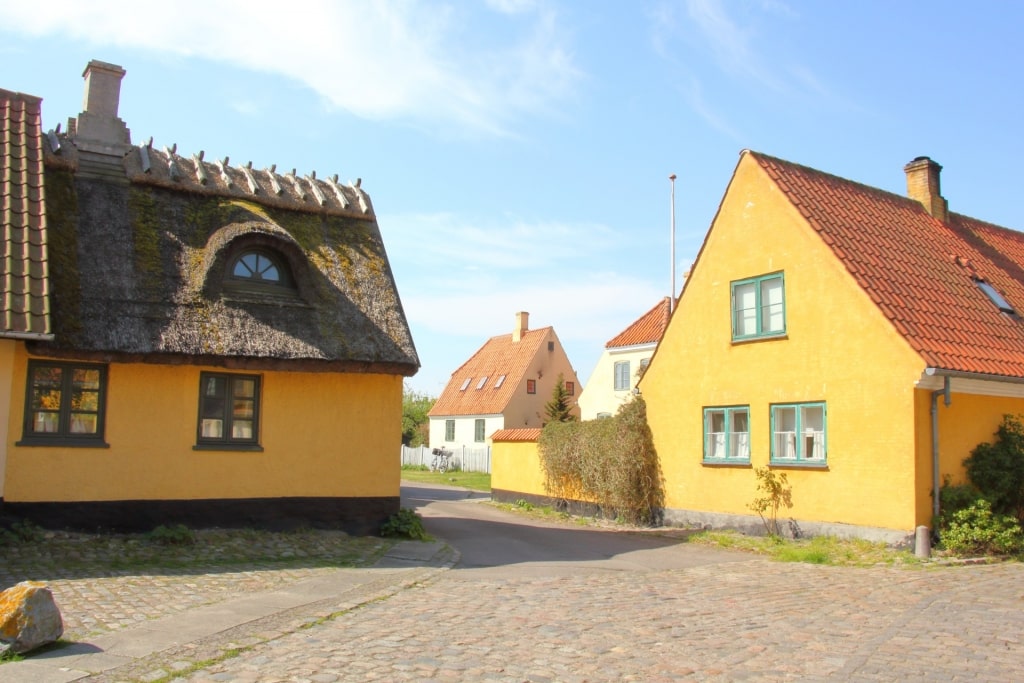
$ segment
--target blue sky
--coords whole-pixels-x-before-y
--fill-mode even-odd
[[[673,264],[678,290],[712,220],[742,149],[749,148],[901,194],[905,193],[904,163],[924,154],[943,164],[942,191],[953,211],[1024,230],[1024,50],[1019,46],[1024,3],[931,1],[633,0],[352,1],[312,0],[291,5],[260,0],[50,1],[43,6],[18,0],[0,0],[0,87],[41,96],[47,129],[80,113],[83,70],[90,58],[124,66],[120,112],[137,144],[147,141],[242,164],[361,179],[372,199],[423,368],[407,385],[434,396],[441,392],[450,374],[490,336],[511,332],[515,311],[529,311],[531,328],[553,325],[585,385],[606,342],[669,293]],[[670,252],[670,173],[675,180],[676,247],[674,265]]]

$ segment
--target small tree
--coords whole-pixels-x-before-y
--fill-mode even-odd
[[[969,479],[991,504],[992,511],[997,514],[1011,514],[1020,519],[1024,516],[1024,426],[1018,417],[1006,414],[997,430],[995,442],[979,444],[963,462]]]
[[[575,416],[571,413],[571,409],[569,395],[565,387],[563,375],[560,373],[558,377],[553,391],[551,400],[545,405],[546,422],[570,422],[575,421]]]
[[[403,389],[402,434],[402,444],[413,447],[421,445],[429,445],[429,420],[427,414],[437,399],[412,390],[405,385]]]
[[[792,488],[788,483],[788,478],[785,472],[777,474],[767,467],[760,467],[755,470],[758,483],[757,490],[765,494],[754,499],[747,507],[759,515],[769,536],[776,537],[780,535],[780,531],[777,519],[779,508],[784,505],[787,509],[793,507],[791,496]]]

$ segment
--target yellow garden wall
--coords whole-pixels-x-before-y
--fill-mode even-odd
[[[109,365],[105,436],[110,448],[27,447],[15,445],[22,433],[27,355],[21,350],[15,364],[9,428],[5,498],[6,502],[227,499],[281,497],[398,497],[401,465],[395,455],[400,441],[402,377],[372,374],[250,372],[262,376],[260,440],[263,452],[194,450],[200,373],[214,368],[114,363]]]
[[[827,468],[775,467],[786,472],[792,486],[794,507],[784,515],[801,520],[911,531],[919,519],[914,497],[916,478],[915,383],[924,365],[837,261],[833,254],[748,155],[740,162],[665,335],[640,386],[647,403],[648,417],[665,477],[667,508],[750,516],[748,505],[757,494],[754,468],[769,464],[771,403],[826,402]],[[731,281],[783,271],[785,277],[786,338],[735,343],[731,341]],[[747,405],[750,411],[751,463],[747,466],[703,465],[703,411],[705,407]]]
[[[491,481],[492,489],[536,496],[547,496],[544,485],[544,474],[540,462],[537,441],[517,441],[515,442],[494,442],[491,451]]]

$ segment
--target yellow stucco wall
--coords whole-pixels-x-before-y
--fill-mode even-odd
[[[947,473],[954,484],[967,482],[963,461],[978,444],[995,441],[995,433],[1005,414],[1024,416],[1024,398],[1009,396],[989,396],[955,391],[959,380],[953,379],[950,406],[945,405],[941,395],[938,399],[939,455],[940,486]],[[931,391],[916,390],[916,418],[918,472],[917,489],[917,516],[920,524],[931,525],[932,509],[932,461]]]
[[[24,342],[8,339],[0,339],[0,416],[7,415],[10,408],[14,364],[17,347],[23,347]],[[5,497],[5,476],[7,455],[8,429],[7,424],[0,420],[0,500]]]
[[[116,363],[109,365],[105,437],[110,448],[65,448],[16,446],[22,432],[27,356],[21,350],[15,363],[9,430],[5,499],[9,502],[143,500],[172,500],[273,497],[386,497],[399,495],[400,465],[397,453],[400,442],[402,377],[372,374],[251,372],[262,377],[260,440],[263,452],[195,450],[200,372],[222,370],[213,368]]]
[[[547,495],[544,485],[544,475],[539,458],[537,442],[494,442],[491,448],[491,483],[492,489],[542,496]]]
[[[750,515],[748,505],[757,495],[754,468],[770,463],[770,403],[826,402],[827,469],[775,468],[788,474],[795,507],[783,513],[796,519],[906,530],[916,526],[915,380],[922,374],[923,363],[885,319],[826,246],[748,155],[740,162],[667,331],[640,386],[647,403],[648,417],[665,477],[667,508]],[[776,272],[784,272],[787,338],[732,344],[730,282]],[[703,411],[704,407],[749,405],[752,459],[749,466],[711,466],[703,464]]]

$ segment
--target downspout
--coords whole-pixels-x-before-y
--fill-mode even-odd
[[[931,391],[931,417],[932,439],[933,515],[932,525],[936,525],[940,512],[940,491],[939,442],[938,407],[938,398],[941,394],[944,398],[944,404],[947,408],[951,405],[950,376],[943,376],[943,389]]]

